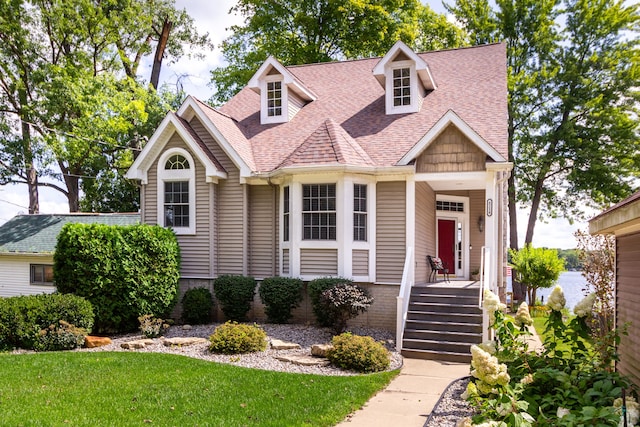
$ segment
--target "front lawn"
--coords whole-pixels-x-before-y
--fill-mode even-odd
[[[389,383],[399,371],[357,376],[327,376],[292,374],[243,368],[174,355],[152,353],[90,352],[54,352],[22,355],[0,354],[0,410],[3,425],[20,426],[111,426],[134,425],[179,426],[331,426],[344,419],[346,415],[362,406],[372,395]]]

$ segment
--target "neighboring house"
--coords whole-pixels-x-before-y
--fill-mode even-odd
[[[636,386],[640,386],[640,318],[640,312],[637,307],[640,302],[640,287],[638,283],[640,276],[640,191],[601,213],[589,221],[589,234],[610,234],[615,236],[616,243],[615,264],[615,326],[620,329],[625,325],[629,324],[628,335],[622,335],[618,350],[620,358],[615,367],[622,373],[631,377]]]
[[[55,286],[53,282],[53,257],[58,235],[63,226],[68,223],[98,223],[112,225],[131,225],[140,223],[140,214],[51,214],[19,215],[0,226],[0,297],[46,293],[55,292]]]
[[[141,221],[174,228],[182,251],[181,288],[206,285],[221,274],[245,274],[259,279],[275,275],[299,277],[305,280],[326,276],[345,276],[369,288],[376,301],[364,318],[371,327],[395,328],[396,299],[406,266],[405,282],[426,283],[430,271],[425,256],[438,256],[448,264],[451,278],[466,279],[481,265],[481,247],[487,247],[485,277],[495,285],[503,283],[504,270],[506,179],[512,167],[508,155],[506,50],[502,44],[416,54],[400,41],[381,58],[285,67],[270,56],[242,90],[217,110],[189,95],[177,112],[169,112],[127,173],[127,177],[141,181]]]

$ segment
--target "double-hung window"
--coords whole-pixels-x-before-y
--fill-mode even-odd
[[[367,184],[354,184],[353,230],[353,237],[354,241],[367,241]]]
[[[160,160],[158,167],[158,223],[166,227],[171,227],[178,234],[195,234],[195,174],[193,160],[191,156],[186,150],[175,148],[166,153]]]
[[[394,107],[411,105],[411,72],[410,68],[395,68],[393,71],[393,103]]]
[[[282,116],[282,81],[271,81],[267,83],[267,113],[268,117],[277,117]]]
[[[303,186],[303,204],[302,208],[303,224],[303,240],[336,240],[336,184],[307,184]]]
[[[54,283],[53,265],[35,264],[30,264],[30,279],[31,285],[48,286],[53,286]]]

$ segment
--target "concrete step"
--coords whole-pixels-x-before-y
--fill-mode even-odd
[[[409,306],[409,311],[418,311],[431,312],[446,313],[469,314],[481,314],[482,310],[477,305],[438,303],[427,303],[410,301]]]
[[[405,326],[405,331],[412,329],[413,330],[445,331],[454,331],[464,333],[482,334],[482,324],[478,322],[446,322],[431,320],[425,320],[407,319]]]
[[[401,353],[404,357],[418,359],[435,360],[439,360],[451,362],[470,363],[471,359],[471,354],[469,353],[443,352],[427,350],[407,350],[403,349]]]
[[[455,342],[471,344],[479,344],[482,340],[482,333],[461,332],[457,331],[426,330],[406,328],[403,335],[404,339],[410,339],[434,341],[449,342]]]

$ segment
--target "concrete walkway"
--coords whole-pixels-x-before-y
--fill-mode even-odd
[[[405,358],[400,374],[383,390],[370,399],[362,408],[336,426],[343,427],[374,427],[378,426],[385,427],[401,426],[406,427],[422,427],[442,393],[451,382],[459,378],[469,375],[470,369],[469,364]]]

